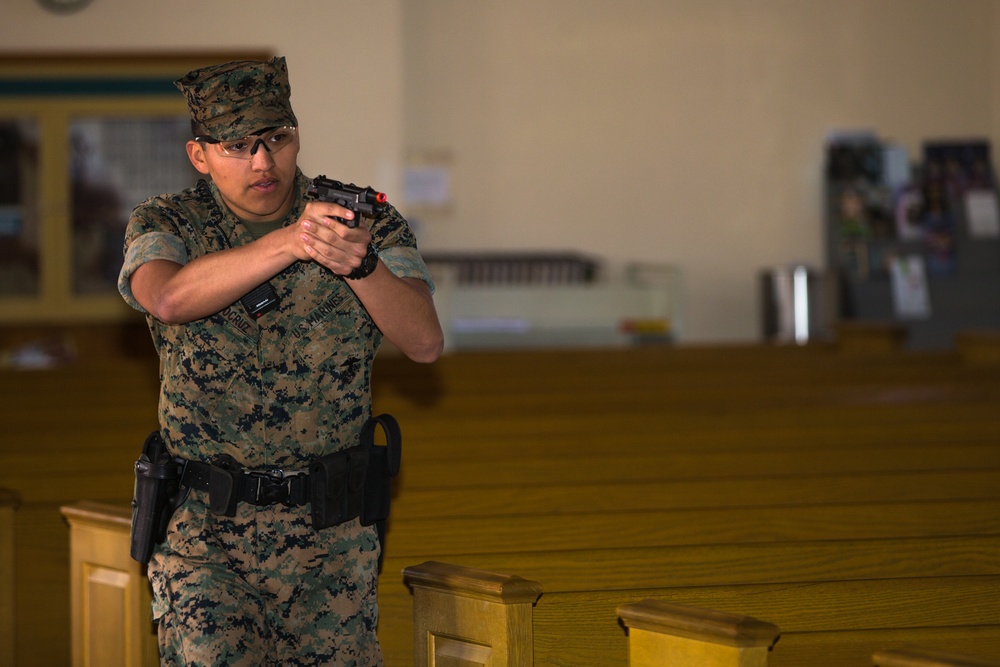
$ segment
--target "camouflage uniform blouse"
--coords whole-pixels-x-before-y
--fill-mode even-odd
[[[370,373],[373,359],[381,341],[381,334],[346,282],[316,262],[297,262],[270,280],[281,300],[278,307],[254,321],[238,302],[212,316],[181,325],[167,325],[146,314],[160,362],[159,416],[162,433],[173,454],[190,459],[209,460],[222,453],[230,454],[247,469],[307,470],[311,458],[355,445],[362,426],[371,413]],[[200,181],[199,187],[146,200],[134,210],[126,232],[124,265],[119,278],[119,290],[130,305],[144,312],[131,293],[128,277],[145,261],[164,259],[183,264],[205,254],[248,243],[254,239],[247,227],[226,209],[215,185]],[[372,225],[373,241],[384,264],[398,276],[420,278],[432,284],[407,223],[391,206]],[[310,180],[298,172],[296,201],[284,225],[299,219],[306,203],[303,195]]]

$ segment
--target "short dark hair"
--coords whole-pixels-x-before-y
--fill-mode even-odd
[[[207,130],[202,124],[195,120],[191,118],[190,124],[192,135],[195,138],[208,136]]]

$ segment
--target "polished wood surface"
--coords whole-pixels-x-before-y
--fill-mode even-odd
[[[615,615],[618,606],[651,598],[754,616],[783,629],[771,664],[816,665],[869,664],[873,650],[914,641],[904,622],[923,624],[920,644],[992,657],[1000,655],[996,628],[1000,486],[1000,378],[995,367],[948,352],[859,354],[819,345],[799,347],[739,346],[457,353],[425,367],[388,354],[375,362],[374,408],[397,416],[404,433],[403,470],[396,483],[380,589],[380,634],[389,667],[413,664],[413,594],[403,579],[403,569],[430,560],[516,575],[539,582],[545,590],[534,609],[535,664],[624,666],[628,640]],[[69,529],[59,508],[85,499],[127,505],[132,489],[132,464],[147,433],[155,426],[158,363],[146,353],[115,356],[102,349],[63,368],[43,371],[0,371],[4,445],[0,451],[0,486],[15,490],[23,499],[15,518],[17,667],[69,664],[70,625]]]
[[[743,615],[683,605],[652,599],[648,599],[620,606],[617,611],[619,617],[628,629],[629,667],[658,667],[667,664],[677,667],[768,667],[769,653],[781,634],[779,628],[771,623]]]
[[[453,665],[492,667],[525,667],[533,664],[532,608],[542,591],[540,584],[514,575],[504,575],[443,563],[430,561],[408,567],[403,572],[404,581],[413,590],[414,643],[413,666],[418,667],[447,667]]]
[[[125,667],[139,667],[158,664],[158,656],[155,629],[151,619],[151,594],[144,567],[129,557],[129,530],[131,514],[128,508],[110,504],[83,501],[65,506],[61,510],[69,525],[70,539],[69,565],[72,662],[73,667],[94,667],[103,665]]]
[[[376,406],[396,414],[405,428],[404,469],[393,511],[381,587],[383,622],[404,616],[409,599],[394,573],[425,557],[539,580],[545,590],[534,609],[536,665],[625,665],[627,637],[614,622],[617,606],[650,597],[754,616],[781,627],[783,636],[771,657],[772,665],[867,665],[875,648],[926,636],[940,645],[999,653],[997,604],[1000,462],[997,376],[986,364],[971,364],[956,354],[920,354],[832,347],[640,349],[461,356],[433,369],[413,368],[381,385]],[[382,635],[391,664],[403,664],[408,651],[392,633]],[[828,600],[827,614],[813,615]]]

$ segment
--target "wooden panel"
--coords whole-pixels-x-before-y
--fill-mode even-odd
[[[150,619],[151,593],[144,568],[129,557],[129,512],[121,507],[89,502],[82,502],[62,508],[70,528],[70,554],[72,657],[74,667],[98,667],[104,665],[120,665],[124,667],[137,667],[159,664],[155,633]]]
[[[133,579],[127,572],[83,563],[80,618],[74,622],[82,623],[79,651],[82,655],[82,664],[88,667],[102,665],[122,665],[137,664],[129,657],[125,629],[129,624],[129,589],[134,586]]]
[[[414,664],[418,667],[452,667],[480,665],[484,667],[519,667],[532,664],[532,628],[531,609],[541,592],[540,584],[515,576],[505,575],[435,562],[427,562],[406,568],[403,578],[413,590],[414,648]]]

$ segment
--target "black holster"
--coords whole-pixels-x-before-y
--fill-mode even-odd
[[[144,564],[148,563],[155,545],[164,542],[168,522],[177,506],[179,485],[184,463],[170,457],[159,431],[154,431],[147,437],[141,454],[135,464],[135,477],[130,538],[130,554],[133,559]]]
[[[359,445],[317,459],[310,467],[310,484],[312,523],[316,530],[339,524],[358,517],[363,525],[377,524],[381,538],[384,528],[384,522],[388,518],[391,492],[391,478],[398,473],[401,460],[401,434],[397,421],[390,415],[384,414],[370,419],[363,427]],[[378,426],[382,427],[386,440],[385,446],[375,445],[375,431]]]

